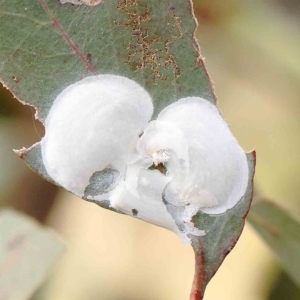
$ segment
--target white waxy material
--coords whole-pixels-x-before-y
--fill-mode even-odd
[[[174,182],[173,186],[178,187],[179,191],[179,200],[183,203],[195,203],[195,194],[199,194],[198,204],[205,213],[216,214],[222,213],[236,205],[239,200],[244,196],[248,183],[248,167],[246,155],[230,131],[228,126],[219,113],[216,107],[206,100],[198,97],[189,97],[179,100],[166,108],[158,115],[158,121],[168,122],[178,127],[184,134],[188,144],[189,158],[189,167],[188,174],[185,178],[184,182]],[[172,198],[168,200],[172,203]],[[182,172],[179,168],[177,171]]]
[[[45,127],[46,135],[41,141],[43,160],[47,171],[52,178],[66,189],[81,197],[82,197],[92,175],[95,171],[100,171],[109,166],[123,173],[126,166],[126,158],[135,151],[135,147],[139,134],[143,132],[153,113],[153,105],[149,94],[138,84],[128,78],[112,75],[100,75],[86,78],[64,89],[57,97],[46,120]]]
[[[173,231],[176,227],[175,223],[171,216],[167,211],[166,206],[163,204],[161,195],[164,187],[168,183],[169,179],[158,171],[156,170],[140,169],[136,169],[137,173],[135,174],[132,172],[126,176],[126,182],[121,183],[117,189],[111,193],[110,199],[112,208],[113,207],[132,216],[132,210],[137,210],[137,217],[146,221]],[[136,188],[135,192],[132,192],[131,183],[136,184]]]
[[[137,150],[142,157],[152,157],[155,165],[168,162],[170,153],[169,154],[169,149],[175,152],[178,158],[188,162],[188,147],[186,139],[183,132],[175,125],[171,123],[167,122],[155,121],[151,121],[147,127],[144,133],[139,140],[137,144]]]
[[[77,195],[82,197],[92,175],[107,168],[112,168],[120,172],[119,184],[112,190],[104,194],[85,196],[96,201],[109,200],[112,208],[175,232],[184,243],[190,243],[188,235],[202,236],[206,233],[193,225],[192,219],[199,210],[211,214],[223,213],[237,204],[245,194],[248,182],[248,166],[245,153],[240,147],[216,107],[206,100],[198,97],[190,97],[180,100],[165,108],[154,121],[149,122],[153,112],[152,100],[147,92],[138,84],[127,78],[108,74],[88,77],[66,88],[56,99],[46,120],[46,133],[41,142],[43,160],[47,171],[52,178],[63,187]],[[171,216],[162,200],[163,193],[166,201],[178,208]],[[166,174],[148,168],[153,165],[159,168],[160,163],[166,168]]]

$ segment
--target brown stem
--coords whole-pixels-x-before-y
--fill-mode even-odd
[[[195,273],[190,296],[190,300],[202,300],[204,296],[205,288],[205,258],[204,253],[202,249],[202,244],[200,240],[194,239],[192,243],[193,248],[195,253]]]

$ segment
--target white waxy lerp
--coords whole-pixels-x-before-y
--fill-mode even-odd
[[[183,168],[179,168],[173,171],[177,176],[185,171],[183,180],[179,181],[174,180],[172,185],[175,189],[171,193],[175,193],[173,198],[167,197],[170,202],[179,205],[182,203],[189,203],[198,204],[199,208],[203,211],[210,214],[220,214],[233,207],[244,196],[248,183],[248,179],[249,175],[247,159],[244,151],[238,144],[231,132],[228,126],[221,116],[217,108],[206,100],[198,97],[189,97],[179,100],[166,108],[158,115],[158,121],[175,126],[182,131],[186,139],[188,146],[188,169],[186,172]],[[159,136],[160,132],[156,134]]]
[[[121,173],[125,172],[126,162],[135,151],[135,146],[139,136],[143,131],[153,113],[153,106],[149,94],[139,85],[133,81],[124,77],[112,75],[100,75],[86,78],[64,89],[57,97],[46,119],[45,128],[46,133],[41,143],[44,163],[49,175],[58,183],[81,198],[93,173],[108,167],[116,169]]]
[[[111,174],[120,174],[115,180],[113,188],[104,194],[86,196],[93,201],[109,200],[112,208],[175,232],[185,244],[190,242],[188,235],[205,235],[205,231],[195,227],[191,220],[199,210],[211,214],[220,214],[233,207],[241,200],[247,189],[249,172],[246,156],[229,129],[216,107],[206,100],[198,97],[190,97],[182,99],[163,109],[156,120],[150,122],[153,111],[152,101],[148,93],[140,85],[125,77],[106,74],[97,76],[88,77],[66,88],[56,99],[45,122],[46,132],[45,137],[41,141],[43,160],[48,173],[57,183],[80,197],[84,195],[91,178],[95,172],[111,169],[117,170]],[[172,205],[183,208],[182,215],[170,216],[161,197]],[[167,172],[161,172],[163,167]]]

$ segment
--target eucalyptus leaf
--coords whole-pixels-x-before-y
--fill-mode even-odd
[[[299,298],[300,293],[300,289],[298,285],[296,285],[294,281],[282,270],[281,269],[279,273],[275,283],[272,287],[268,297],[268,300],[279,300],[283,299],[294,300],[298,300]]]
[[[282,266],[286,272],[294,281],[299,287],[300,285],[300,241],[300,223],[288,213],[274,203],[267,200],[261,200],[252,207],[247,219],[254,228],[275,253],[280,261]]]
[[[194,225],[198,228],[205,229],[206,235],[199,237],[192,236],[192,245],[194,249],[196,262],[195,269],[195,275],[191,299],[202,299],[206,286],[210,280],[215,274],[225,258],[231,251],[234,247],[238,239],[242,232],[244,225],[246,216],[251,204],[253,179],[255,166],[255,153],[250,153],[247,155],[250,173],[248,187],[247,191],[243,198],[236,206],[222,214],[218,215],[210,215],[200,212],[195,216],[193,218]],[[170,204],[167,204],[168,211],[173,215],[178,214],[178,209]]]
[[[62,253],[65,248],[60,238],[50,230],[41,226],[29,217],[10,209],[5,209],[0,211],[0,299],[13,300],[17,300],[28,299],[43,280],[50,268]]]
[[[197,24],[193,14],[192,2],[188,0],[106,0],[100,1],[0,0],[0,80],[22,103],[34,106],[37,111],[37,116],[43,123],[57,95],[69,85],[91,75],[102,74],[112,74],[127,77],[140,84],[150,95],[154,103],[154,119],[167,106],[181,98],[190,97],[201,97],[216,105],[216,97],[194,34]],[[244,196],[235,207],[220,215],[211,215],[200,212],[192,219],[196,228],[205,229],[206,235],[202,237],[190,236],[196,255],[196,273],[191,299],[202,299],[206,285],[237,241],[244,225],[244,219],[250,207],[255,161],[254,153],[247,155],[250,173],[248,187]],[[36,143],[32,148],[15,151],[33,169],[46,179],[56,184],[49,175],[43,163],[40,144]],[[91,179],[83,198],[90,201],[91,196],[98,195],[108,190],[107,183],[112,182],[111,172],[102,173],[100,169]],[[182,212],[178,209],[165,201],[169,213],[173,216]],[[106,199],[98,204],[105,208],[112,209]],[[139,217],[139,211],[133,210],[130,215]]]

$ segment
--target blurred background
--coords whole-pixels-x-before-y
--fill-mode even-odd
[[[44,134],[42,126],[34,120],[32,109],[21,105],[7,91],[0,87],[0,206],[12,206],[29,214],[51,227],[67,241],[68,250],[54,268],[42,287],[33,295],[32,300],[155,300],[188,299],[194,272],[194,257],[191,247],[184,246],[173,233],[146,223],[102,209],[93,204],[81,200],[43,180],[29,169],[12,151],[39,141]],[[256,188],[260,193],[280,204],[300,220],[300,138],[300,2],[296,0],[194,0],[194,10],[199,23],[197,35],[210,74],[213,79],[221,110],[236,137],[247,152],[256,148],[258,161],[255,182]],[[300,299],[300,291],[281,270],[276,258],[250,226],[248,223],[237,245],[208,286],[205,300],[255,300]]]

